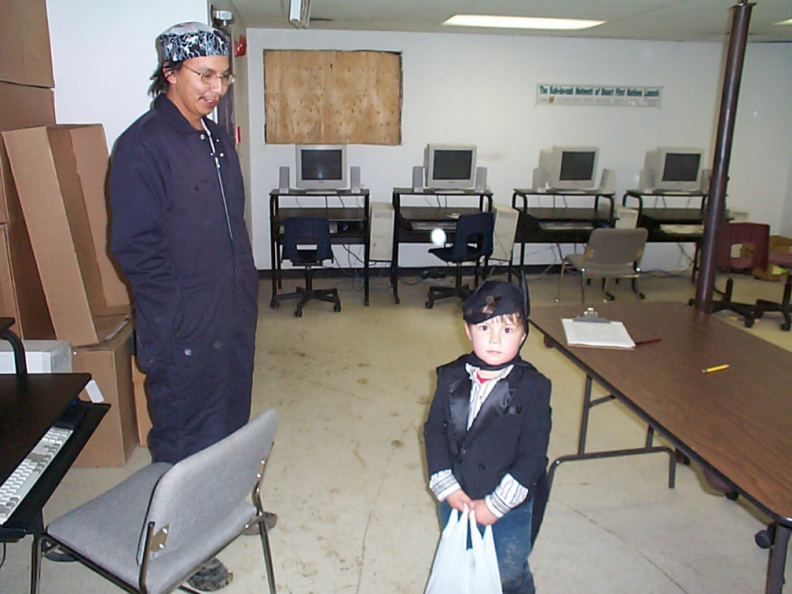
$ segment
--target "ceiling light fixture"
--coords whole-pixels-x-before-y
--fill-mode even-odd
[[[606,21],[575,19],[520,17],[484,15],[472,15],[460,14],[452,17],[443,23],[444,25],[497,28],[530,29],[557,30],[579,30],[594,27],[602,24]]]
[[[783,25],[792,26],[792,18],[789,19],[775,23],[775,25]]]

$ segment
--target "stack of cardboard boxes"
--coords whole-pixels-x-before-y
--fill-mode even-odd
[[[109,157],[104,130],[100,125],[57,125],[55,119],[52,70],[45,0],[11,0],[4,3],[4,15],[0,22],[0,98],[0,131],[3,137],[0,146],[0,315],[17,319],[14,329],[24,339],[56,339],[69,341],[73,348],[73,370],[90,372],[111,408],[78,459],[77,466],[117,466],[125,463],[138,441],[132,380],[131,339],[133,328],[129,293],[109,255],[106,183]]]

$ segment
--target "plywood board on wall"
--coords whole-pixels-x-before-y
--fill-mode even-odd
[[[264,53],[266,142],[273,144],[306,143],[330,143],[396,145],[401,143],[401,115],[402,93],[401,55],[397,53],[374,51],[341,51],[271,50]]]

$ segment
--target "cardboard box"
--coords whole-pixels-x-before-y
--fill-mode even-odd
[[[20,338],[31,339],[55,339],[55,334],[27,232],[25,225],[0,224],[0,316],[13,318],[16,322],[11,328]]]
[[[14,318],[16,323],[13,329],[21,338],[36,339],[54,339],[55,335],[29,236],[19,201],[4,143],[0,140],[0,223],[4,223],[0,240],[0,294],[0,315]],[[11,130],[35,126],[55,125],[55,114],[53,93],[51,89],[0,82],[0,131]],[[6,26],[4,20],[0,28]]]
[[[54,83],[46,5],[46,0],[1,0],[2,16],[0,21],[0,80],[35,86],[53,88]]]
[[[0,131],[4,131],[36,126],[43,126],[56,124],[53,92],[49,89],[0,82]],[[8,201],[16,196],[6,153],[2,142],[0,142],[0,223],[6,223],[11,221],[9,211],[14,205],[7,205]]]
[[[131,370],[131,348],[130,339],[133,327],[132,323],[128,322],[111,338],[101,344],[74,348],[72,355],[72,364],[74,372],[88,372],[96,382],[110,408],[74,464],[78,467],[95,467],[120,466],[125,464],[137,444],[137,432]],[[84,400],[91,400],[84,390],[79,397]]]
[[[0,104],[3,108],[0,112],[0,130],[4,131],[37,126],[52,125],[56,123],[54,103],[54,95],[51,89],[5,82],[0,82]]]
[[[769,239],[768,252],[792,253],[792,238],[788,238],[780,235],[771,235]],[[784,277],[785,274],[782,268],[768,263],[767,269],[754,268],[753,275],[764,280],[777,281]]]
[[[130,306],[109,306],[104,294],[98,258],[76,161],[71,131],[80,126],[49,126],[2,132],[16,187],[56,336],[78,346],[100,343],[129,316]]]
[[[109,239],[109,197],[106,190],[110,158],[107,147],[103,126],[97,125],[76,126],[67,128],[83,193],[89,225],[97,256],[97,260],[105,302],[108,308],[122,307],[127,310],[131,307],[131,292],[122,278],[119,270],[116,266],[110,252]]]
[[[136,416],[138,431],[138,439],[141,446],[148,447],[148,439],[149,433],[152,427],[152,423],[148,408],[148,402],[145,387],[146,374],[143,373],[138,366],[136,357],[133,357],[132,364],[132,373]]]

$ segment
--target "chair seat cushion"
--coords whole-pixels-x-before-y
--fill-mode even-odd
[[[584,262],[584,254],[568,254],[565,258],[568,264],[581,271],[588,277],[606,277],[610,278],[621,277],[638,276],[632,264],[611,264],[590,262]]]
[[[47,528],[48,534],[74,551],[128,583],[137,587],[140,569],[137,558],[140,540],[145,537],[145,521],[152,493],[159,479],[172,465],[165,463],[155,463],[139,471],[112,489],[52,522]],[[245,502],[240,502],[230,513],[210,526],[206,526],[206,537],[194,547],[177,549],[150,562],[147,583],[151,594],[167,592],[180,583],[216,551],[239,534],[255,515],[255,507]]]
[[[480,257],[480,253],[478,249],[468,246],[464,255],[462,258],[454,258],[454,248],[452,247],[430,248],[429,252],[444,261],[449,262],[459,263],[467,261],[475,261]]]
[[[155,463],[140,470],[115,487],[50,523],[47,527],[47,533],[70,548],[127,581],[136,584],[139,568],[136,559],[142,528],[153,490],[158,480],[172,465],[165,463]]]
[[[293,265],[302,266],[312,265],[321,266],[324,261],[318,257],[318,249],[297,249],[296,257],[291,260]]]

